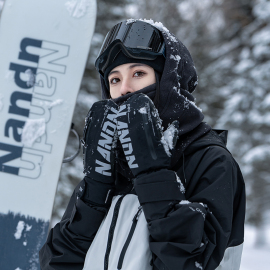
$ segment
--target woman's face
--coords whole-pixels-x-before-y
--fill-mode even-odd
[[[153,68],[147,65],[139,63],[130,63],[126,64],[120,65],[116,67],[109,73],[108,78],[110,90],[110,94],[113,99],[124,95],[130,93],[137,91],[156,82],[155,73]]]

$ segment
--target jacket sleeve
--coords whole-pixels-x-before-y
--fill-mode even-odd
[[[193,169],[188,169],[186,173],[187,182],[185,188],[183,185],[184,181],[180,180],[173,171],[167,170],[163,170],[143,175],[139,177],[135,180],[135,189],[143,208],[148,224],[150,235],[150,248],[153,254],[153,269],[175,270],[178,269],[199,270],[197,269],[212,270],[217,268],[223,258],[225,250],[231,240],[232,225],[239,227],[241,241],[235,245],[243,243],[243,231],[245,207],[245,194],[243,178],[237,164],[228,152],[224,149],[220,147],[209,147],[206,152],[201,157],[194,160],[189,159],[187,167]],[[237,215],[241,223],[235,224],[234,215]]]
[[[74,191],[63,217],[60,222],[55,225],[50,231],[46,242],[40,251],[39,255],[40,259],[40,265],[42,270],[66,270],[70,269],[75,270],[83,269],[84,260],[87,252],[104,217],[107,210],[100,207],[92,207],[83,202],[78,195],[80,193],[80,189],[83,184],[82,180],[77,186]]]

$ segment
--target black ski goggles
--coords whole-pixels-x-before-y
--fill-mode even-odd
[[[165,43],[163,37],[161,33],[158,29],[147,23],[142,21],[135,21],[131,23],[127,23],[127,20],[116,25],[110,30],[106,36],[96,61],[95,66],[99,73],[103,76],[106,69],[114,60],[120,50],[122,50],[128,57],[137,59],[150,60],[155,60],[158,56],[163,55],[165,58]]]

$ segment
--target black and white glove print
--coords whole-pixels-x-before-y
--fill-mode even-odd
[[[134,176],[136,177],[140,174],[155,171],[169,167],[171,160],[171,154],[170,150],[173,149],[177,141],[178,135],[178,121],[174,121],[168,128],[167,130],[163,132],[162,127],[162,122],[159,117],[158,112],[150,98],[143,94],[135,94],[126,101],[119,107],[117,121],[117,129],[119,138],[121,143],[129,166]]]
[[[112,164],[113,164],[112,160],[113,156],[111,153],[113,140],[116,133],[118,106],[111,100],[105,100],[94,103],[89,111],[85,120],[84,135],[82,142],[84,147],[84,173],[85,175],[84,180],[86,185],[83,189],[83,200],[92,204],[101,205],[110,203],[111,197],[112,196],[115,184],[115,178],[113,174]],[[110,199],[108,200],[109,195],[110,195]]]

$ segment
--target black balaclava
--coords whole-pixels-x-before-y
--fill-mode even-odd
[[[179,138],[176,146],[173,151],[173,155],[171,167],[174,168],[181,158],[186,148],[195,140],[207,133],[212,128],[204,122],[203,123],[204,116],[200,109],[194,103],[195,99],[192,94],[198,83],[197,73],[191,56],[187,48],[166,28],[160,23],[156,23],[151,20],[143,20],[146,22],[151,24],[155,27],[162,33],[166,47],[166,58],[163,70],[164,71],[157,76],[161,79],[157,81],[159,82],[158,100],[158,107],[159,115],[162,120],[162,124],[165,130],[174,120],[178,120],[179,124],[179,131],[178,129]],[[153,100],[155,100],[156,94],[156,84],[154,84],[135,92],[138,93],[143,93],[147,95]],[[110,98],[109,90],[102,76],[101,77],[102,95],[104,99]],[[113,100],[114,101],[119,104],[135,93],[131,93]]]
[[[132,63],[138,63],[145,64],[153,68],[155,72],[157,89],[157,94],[155,98],[155,102],[156,108],[158,103],[159,89],[159,81],[164,68],[165,60],[164,56],[159,56],[154,60],[146,60],[131,58],[127,56],[121,51],[119,51],[117,55],[116,55],[112,64],[108,66],[104,73],[104,82],[106,86],[107,89],[109,89],[108,75],[114,68],[123,64]]]

